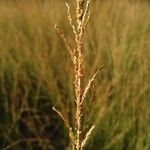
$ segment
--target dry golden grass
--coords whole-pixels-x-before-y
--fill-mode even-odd
[[[70,126],[74,126],[75,119],[74,115],[76,111],[74,107],[75,103],[75,95],[73,83],[74,82],[72,64],[68,53],[66,53],[64,44],[57,34],[54,25],[57,24],[62,27],[70,45],[75,46],[72,29],[67,21],[67,13],[64,1],[58,0],[48,0],[43,2],[39,1],[32,1],[28,2],[22,1],[15,2],[11,1],[0,2],[0,149],[7,148],[17,150],[25,148],[35,149],[39,148],[49,150],[66,149],[70,144],[67,138],[67,134],[59,117],[50,108],[55,105],[62,113]],[[149,51],[150,43],[150,4],[146,1],[111,0],[103,1],[96,0],[91,2],[91,14],[85,35],[85,41],[82,55],[84,56],[83,71],[84,76],[83,83],[87,83],[92,76],[99,65],[105,64],[105,68],[100,73],[86,96],[87,101],[84,101],[84,105],[82,125],[82,130],[84,135],[89,131],[87,131],[94,123],[95,127],[85,148],[89,150],[98,149],[121,150],[123,149],[134,150],[149,150],[150,146],[149,110],[150,104],[149,83],[150,79],[149,77],[150,55]],[[76,20],[76,15],[71,10],[72,18]],[[70,3],[71,8],[75,8],[75,3]]]
[[[66,2],[67,10],[68,20],[71,26],[72,30],[74,34],[74,42],[75,47],[70,47],[69,43],[66,39],[64,34],[60,29],[58,26],[54,26],[63,40],[65,45],[68,50],[70,57],[72,61],[74,73],[74,81],[75,99],[75,103],[74,107],[76,107],[76,111],[74,115],[75,117],[74,127],[70,126],[69,124],[62,113],[58,110],[53,107],[53,108],[58,114],[61,117],[65,124],[68,129],[70,139],[72,147],[72,150],[82,150],[85,145],[86,144],[89,137],[95,127],[93,124],[90,128],[85,134],[83,130],[82,129],[82,120],[84,108],[84,99],[85,99],[90,88],[97,75],[102,67],[97,71],[89,81],[87,85],[88,86],[84,86],[84,82],[83,77],[84,79],[83,68],[83,63],[84,61],[82,51],[83,51],[84,41],[84,33],[86,29],[89,19],[90,15],[90,11],[89,8],[91,2],[88,0],[89,1],[81,0],[76,0],[76,23],[73,22],[72,16],[70,11],[70,7]]]

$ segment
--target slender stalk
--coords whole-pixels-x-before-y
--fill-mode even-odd
[[[82,89],[83,83],[82,76],[83,78],[82,70],[83,58],[81,49],[82,49],[83,30],[83,21],[82,23],[83,15],[84,5],[85,1],[83,0],[76,0],[76,9],[77,25],[77,39],[76,44],[77,50],[76,48],[77,54],[77,64],[75,72],[75,79],[74,86],[75,84],[76,101],[76,131],[77,129],[76,137],[77,135],[76,144],[76,149],[79,150],[80,150],[81,146],[81,136],[80,138],[81,130],[81,122],[82,112],[81,114],[82,104],[81,102],[82,98]]]
[[[83,107],[83,102],[86,97],[87,93],[88,92],[90,88],[92,83],[99,72],[101,68],[97,71],[89,81],[87,85],[87,86],[84,87],[83,78],[83,56],[82,51],[84,34],[89,18],[90,14],[89,10],[90,0],[76,0],[76,21],[75,19],[76,24],[73,23],[73,20],[70,11],[70,7],[66,2],[67,9],[68,19],[71,26],[74,34],[75,34],[75,48],[71,48],[67,41],[65,37],[65,34],[60,30],[58,26],[54,26],[60,35],[64,42],[67,49],[68,49],[71,59],[73,63],[74,73],[74,79],[75,99],[76,104],[75,123],[75,127],[70,127],[70,126],[61,112],[55,108],[53,108],[63,120],[68,130],[71,142],[72,148],[72,150],[82,150],[85,145],[95,126],[93,125],[83,136],[82,125],[82,113],[84,106]],[[72,128],[74,129],[72,132]]]

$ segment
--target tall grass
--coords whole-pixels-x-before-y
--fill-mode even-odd
[[[49,0],[44,2],[38,1],[32,1],[28,2],[24,1],[0,1],[0,149],[10,149],[14,150],[27,149],[67,149],[70,140],[66,141],[67,135],[62,122],[59,118],[50,108],[53,106],[61,107],[59,109],[65,116],[70,124],[74,123],[73,108],[74,103],[72,100],[74,97],[73,84],[72,86],[73,78],[68,73],[73,75],[70,59],[63,42],[58,36],[54,28],[54,24],[64,27],[64,31],[67,36],[66,38],[70,38],[72,33],[70,26],[68,24],[66,14],[66,8],[63,1],[57,0],[55,1]],[[105,68],[97,78],[90,92],[87,96],[88,100],[84,102],[86,107],[84,111],[85,119],[82,121],[89,126],[95,123],[96,127],[85,149],[92,150],[111,149],[118,150],[126,149],[131,150],[149,150],[150,146],[149,108],[150,104],[149,84],[150,56],[149,50],[150,44],[150,22],[149,3],[145,1],[112,0],[102,1],[97,0],[92,2],[91,9],[91,16],[85,36],[86,40],[84,53],[86,66],[83,66],[86,77],[84,80],[85,84],[95,71],[99,64],[105,64]],[[74,7],[74,2],[70,5]],[[68,40],[73,43],[72,39]]]

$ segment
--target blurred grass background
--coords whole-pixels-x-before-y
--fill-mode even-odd
[[[67,134],[62,121],[59,117],[51,108],[55,106],[63,112],[72,125],[73,119],[72,112],[74,112],[73,103],[74,96],[72,84],[73,80],[72,76],[73,72],[71,62],[68,54],[61,39],[55,30],[53,25],[57,24],[63,29],[69,42],[73,45],[72,32],[67,20],[65,4],[63,0],[33,0],[29,1],[23,0],[18,1],[10,0],[0,1],[0,149],[5,150],[61,150],[66,149],[69,145]],[[87,125],[95,124],[96,128],[87,146],[86,150],[150,150],[150,77],[150,4],[148,0],[93,0],[91,8],[91,16],[88,28],[85,37],[85,47],[84,52],[85,60],[85,84],[94,72],[100,65],[105,64],[105,67],[97,78],[88,96],[85,106],[86,106],[84,124]],[[74,3],[68,0],[73,9]]]

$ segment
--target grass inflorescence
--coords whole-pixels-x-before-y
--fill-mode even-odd
[[[67,43],[70,48],[76,48],[75,35],[70,24],[66,20],[70,18],[68,14],[69,10],[72,18],[72,22],[77,28],[76,17],[76,10],[74,11],[76,4],[72,1],[67,1],[70,7],[66,12],[65,1],[59,0],[55,0],[38,1],[32,0],[30,1],[0,1],[0,149],[4,150],[9,149],[15,150],[28,149],[35,149],[49,150],[66,149],[71,146],[67,131],[60,117],[53,110],[49,110],[54,106],[62,113],[66,122],[72,128],[72,132],[76,135],[76,119],[74,114],[76,114],[76,106],[74,86],[74,74],[73,63],[70,58],[71,54],[65,51],[66,46],[63,41],[58,35],[54,27],[56,22],[59,30],[63,33]],[[148,1],[144,0],[92,0],[90,8],[91,16],[84,32],[84,36],[82,50],[83,61],[82,68],[82,85],[82,97],[86,93],[86,99],[83,103],[81,132],[80,137],[85,144],[84,148],[88,150],[113,150],[111,149],[120,150],[124,149],[133,150],[150,150],[150,145],[149,108],[150,104],[149,83],[149,68],[150,64],[149,60],[150,30],[150,6]],[[92,84],[88,92],[85,92],[90,79],[94,75],[101,64],[105,64],[105,66]],[[95,127],[87,142],[83,141],[93,124]]]

